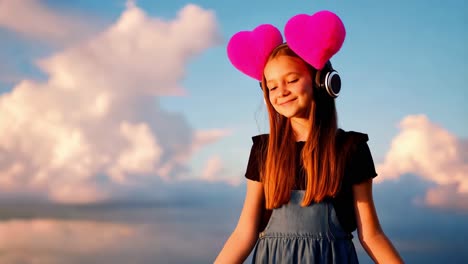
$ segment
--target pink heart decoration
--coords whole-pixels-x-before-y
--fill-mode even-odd
[[[241,31],[232,36],[227,46],[227,53],[231,62],[238,70],[251,77],[260,81],[262,80],[263,74],[263,70],[269,55],[273,49],[282,44],[283,40],[281,33],[277,28],[269,24],[264,24],[257,27],[252,31]]]
[[[329,11],[320,11],[310,16],[305,14],[299,14],[289,19],[284,29],[285,37],[289,47],[304,60],[317,69],[322,69],[327,61],[340,50],[345,38],[346,32],[344,25],[340,18],[335,14]]]

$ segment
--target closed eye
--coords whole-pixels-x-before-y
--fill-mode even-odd
[[[295,80],[288,81],[288,83],[294,83],[298,81],[298,79],[293,79]]]

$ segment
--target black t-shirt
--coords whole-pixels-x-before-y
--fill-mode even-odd
[[[345,163],[345,168],[340,190],[334,198],[330,198],[334,206],[339,221],[343,228],[348,232],[353,232],[356,228],[356,220],[353,201],[352,185],[361,183],[377,176],[374,164],[370,150],[367,144],[368,138],[367,134],[351,131],[346,132],[339,128],[337,135],[337,144],[342,151],[341,155],[346,155],[347,159]],[[253,142],[247,167],[245,177],[251,180],[260,182],[259,164],[259,160],[263,160],[260,155],[265,155],[268,142],[268,134],[264,134],[252,137]],[[299,162],[297,162],[296,171],[296,182],[294,190],[304,190],[306,185],[306,175]],[[296,142],[297,146],[296,160],[299,161],[299,155],[306,142]],[[265,226],[271,214],[271,210],[266,210],[263,219],[261,227]]]

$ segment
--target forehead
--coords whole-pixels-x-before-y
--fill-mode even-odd
[[[307,74],[308,70],[306,65],[304,61],[298,58],[284,55],[279,56],[274,58],[267,62],[264,69],[264,74],[266,79],[269,80],[284,77],[282,76],[290,73]]]

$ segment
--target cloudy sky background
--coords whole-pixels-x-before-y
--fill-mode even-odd
[[[230,36],[241,30],[251,30],[260,24],[271,23],[281,30],[292,15],[327,9],[339,14],[348,30],[342,50],[331,60],[343,79],[343,92],[337,100],[340,127],[367,133],[378,172],[374,193],[379,216],[386,232],[409,263],[465,262],[468,258],[462,239],[468,235],[468,151],[467,64],[467,6],[462,0],[448,3],[429,1],[354,2],[296,1],[285,6],[284,1],[170,1],[116,1],[0,0],[0,263],[155,263],[206,263],[212,261],[236,223],[242,205],[245,186],[243,175],[251,145],[251,136],[267,131],[267,117],[257,82],[232,68],[226,56],[225,47]],[[361,261],[370,261],[356,241]]]

